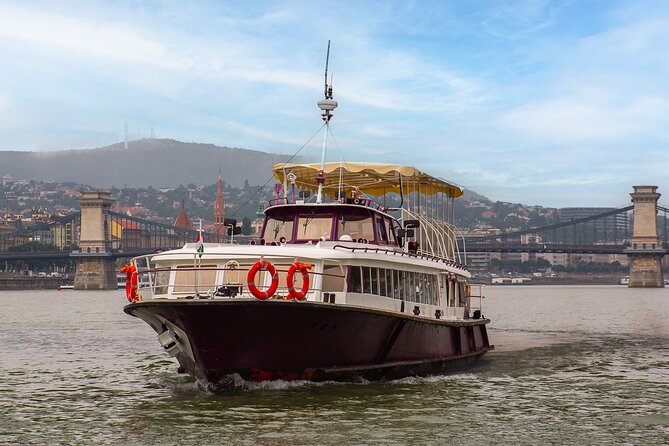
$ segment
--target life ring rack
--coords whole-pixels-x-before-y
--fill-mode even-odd
[[[287,284],[289,295],[296,300],[304,300],[309,290],[309,276],[308,274],[313,265],[299,262],[295,262],[289,267],[287,275]],[[294,285],[294,275],[298,270],[302,276],[302,285],[301,290],[295,290]]]
[[[279,283],[278,274],[275,267],[271,262],[265,260],[261,260],[253,264],[247,275],[247,285],[250,293],[258,300],[265,300],[272,296],[276,292]],[[255,283],[255,275],[262,270],[266,271],[271,275],[272,279],[270,287],[265,292],[258,289]]]

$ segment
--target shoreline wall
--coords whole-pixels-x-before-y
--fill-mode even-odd
[[[73,280],[65,278],[41,277],[0,277],[0,290],[11,290],[56,289],[63,285],[71,285]]]

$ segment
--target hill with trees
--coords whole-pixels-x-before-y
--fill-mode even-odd
[[[15,179],[40,180],[60,183],[74,182],[100,188],[121,187],[175,187],[191,183],[201,187],[216,182],[220,170],[227,183],[236,187],[242,187],[246,179],[251,184],[262,184],[268,179],[273,165],[287,160],[290,155],[269,153],[238,148],[222,147],[211,144],[188,143],[167,139],[143,139],[129,142],[127,151],[123,143],[92,149],[64,150],[45,152],[15,151],[0,151],[0,176],[9,175]],[[301,161],[298,157],[292,161]]]

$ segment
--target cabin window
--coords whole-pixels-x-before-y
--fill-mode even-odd
[[[388,238],[386,228],[384,224],[384,219],[380,217],[377,217],[376,222],[377,237],[376,238],[379,242],[383,242],[387,243],[388,242]]]
[[[449,280],[448,282],[449,298],[450,306],[455,308],[456,304],[456,291],[455,284],[454,282]]]
[[[421,274],[420,277],[420,286],[419,284],[421,295],[421,302],[428,304],[432,303],[431,292],[431,287],[428,280],[429,276],[425,274]]]
[[[389,242],[396,243],[395,234],[393,227],[393,225],[392,220],[391,220],[387,218],[384,219],[385,225],[385,229],[388,239]]]
[[[382,296],[388,296],[387,289],[387,283],[386,274],[387,270],[385,269],[380,268],[379,271],[379,294]]]
[[[421,296],[421,302],[426,304],[433,305],[437,305],[436,289],[434,279],[435,281],[435,276],[430,274],[420,274],[420,281],[419,285]]]
[[[372,294],[379,295],[378,271],[378,268],[370,268],[371,278],[371,285],[372,287],[371,292]]]
[[[407,300],[412,302],[416,302],[416,296],[415,275],[413,272],[407,272],[406,277],[406,292]]]
[[[439,291],[439,279],[437,275],[390,269],[354,266],[348,268],[348,292],[371,294],[414,302],[432,305],[439,305],[440,300]],[[342,290],[339,288],[335,289],[334,283],[338,280],[339,274],[338,266],[328,266],[324,278],[324,290],[331,291]],[[452,286],[457,287],[458,285],[451,282],[445,282]],[[327,277],[331,274],[332,278]]]
[[[385,273],[386,292],[387,293],[383,295],[390,297],[393,297],[392,290],[392,270],[386,268]]]
[[[348,277],[348,282],[347,291],[353,293],[362,293],[362,284],[361,267],[357,266],[349,266]]]
[[[426,298],[425,294],[426,292],[424,284],[423,273],[415,273],[414,277],[415,277],[416,302],[422,303],[426,303]]]
[[[410,272],[404,271],[400,271],[400,280],[399,282],[401,287],[400,294],[400,298],[407,301],[414,301],[411,297],[411,289],[409,281]]]
[[[418,302],[419,300],[419,292],[416,278],[417,274],[413,272],[409,272],[408,275],[409,292],[410,300],[414,302]]]
[[[430,275],[426,274],[421,274],[420,281],[421,298],[421,302],[428,304],[432,304],[433,299],[432,298],[432,288],[430,282]]]
[[[154,280],[155,288],[155,294],[164,294],[168,293],[167,288],[169,284],[170,270],[158,270],[155,274]]]
[[[297,240],[317,240],[321,239],[326,240],[331,240],[332,222],[332,215],[305,215],[299,217],[297,231]]]
[[[396,299],[404,299],[402,288],[402,284],[401,275],[399,270],[392,270],[393,280],[393,285],[392,296]]]
[[[198,293],[205,293],[216,288],[216,283],[217,265],[205,265],[195,268],[191,265],[182,265],[177,267],[177,271],[175,272],[174,293],[195,293],[196,285],[197,284]]]
[[[447,284],[446,277],[442,275],[441,274],[438,278],[439,292],[438,290],[440,304],[444,303],[444,305],[448,306],[448,289],[446,285]]]
[[[371,294],[371,276],[370,269],[372,268],[366,267],[362,267],[363,281],[363,293]]]
[[[287,241],[292,240],[293,226],[293,215],[288,216],[280,216],[280,218],[268,217],[266,223],[263,238],[268,242],[277,241],[275,242],[280,242],[283,237]]]
[[[195,273],[192,265],[188,266],[177,266],[175,273],[175,277],[173,291],[174,293],[191,292],[194,290],[195,277]]]
[[[439,300],[439,295],[438,278],[435,274],[430,276],[432,303],[433,305],[437,305],[437,307],[440,303]]]
[[[354,212],[350,214],[342,215],[338,218],[337,237],[340,238],[344,235],[348,235],[355,241],[362,239],[369,241],[375,241],[373,220],[368,211],[364,210],[361,212]]]
[[[322,290],[325,292],[339,292],[344,291],[344,276],[341,267],[338,265],[325,265],[323,275],[323,279]],[[356,268],[360,267],[353,267]]]
[[[467,293],[465,293],[465,286],[464,282],[458,282],[458,295],[460,298],[458,299],[460,308],[461,307],[466,307],[467,305]]]

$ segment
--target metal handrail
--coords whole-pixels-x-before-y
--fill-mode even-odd
[[[428,254],[420,253],[416,253],[405,251],[392,250],[380,248],[347,246],[338,244],[331,247],[334,249],[340,248],[349,250],[353,252],[358,251],[367,252],[382,253],[390,255],[395,255],[411,257],[423,260],[428,260],[440,263],[444,263],[449,266],[466,271],[467,269],[466,265],[460,264],[452,260]]]
[[[409,217],[420,221],[419,231],[418,235],[420,246],[427,244],[428,249],[418,249],[428,254],[454,261],[457,259],[459,263],[466,263],[466,250],[464,247],[465,240],[461,232],[453,225],[446,222],[434,219],[406,209],[402,209],[403,214],[405,213]],[[457,242],[458,236],[462,239],[464,255],[460,252],[460,247]],[[408,219],[402,215],[403,220]],[[430,230],[429,233],[426,227]]]
[[[216,290],[206,290],[204,294],[200,294],[198,279],[199,275],[194,273],[201,271],[236,271],[241,272],[242,270],[237,268],[201,266],[200,253],[194,255],[195,258],[193,267],[165,268],[151,268],[151,258],[158,254],[150,254],[134,258],[132,261],[137,269],[138,281],[138,289],[143,290],[149,289],[154,295],[157,288],[168,288],[170,287],[187,288],[191,287],[196,297],[203,296],[213,297]],[[155,278],[158,273],[177,271],[184,272],[193,271],[194,280],[192,284],[188,283],[173,284],[167,283],[163,283],[159,284],[155,283]],[[247,291],[243,291],[243,287],[247,284],[244,282],[237,282],[235,283],[214,283],[216,289],[227,286],[232,286],[241,285],[242,289],[241,296],[246,297],[254,297]],[[345,275],[341,275],[321,272],[309,271],[308,274],[312,276],[345,278]],[[309,293],[323,293],[322,285],[319,287],[309,289]],[[285,287],[281,286],[276,291],[287,292],[288,288],[287,283]],[[288,268],[276,268],[276,272],[287,273]],[[291,256],[280,256],[279,258],[291,261],[295,258]],[[209,256],[203,261],[212,260],[213,256]],[[145,266],[140,265],[142,260],[145,260]],[[182,292],[175,292],[187,294],[190,290]],[[255,258],[249,257],[249,261]]]
[[[467,284],[468,290],[467,296],[468,300],[468,304],[471,311],[479,310],[482,316],[483,312],[483,300],[485,297],[483,291],[485,284]],[[478,295],[471,293],[474,287],[478,287]],[[478,307],[474,305],[475,299],[478,298]]]

